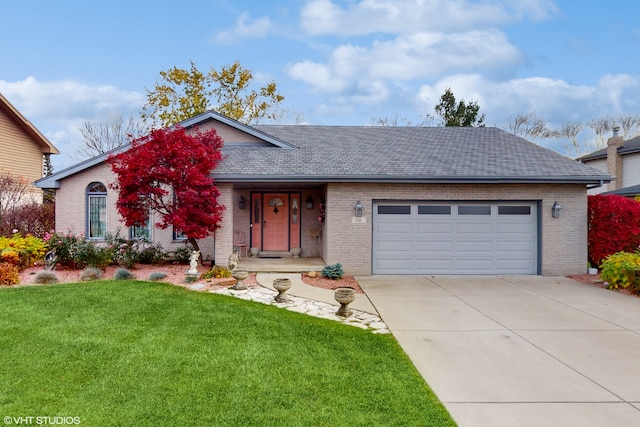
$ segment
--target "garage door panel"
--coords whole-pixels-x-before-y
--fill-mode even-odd
[[[426,233],[441,234],[446,235],[454,232],[454,226],[452,223],[436,222],[429,223],[423,222],[417,222],[415,231],[418,233]]]
[[[504,257],[510,252],[520,252],[524,253],[531,254],[532,248],[531,242],[524,241],[518,240],[512,241],[501,241],[497,243],[497,252],[503,254]]]
[[[500,234],[507,234],[518,233],[530,235],[531,234],[532,224],[528,223],[509,223],[505,224],[497,224],[496,232]]]
[[[499,268],[503,273],[501,274],[515,274],[513,275],[522,274],[532,274],[530,273],[532,266],[531,261],[523,260],[518,261],[516,260],[501,260],[497,263]]]
[[[379,262],[378,267],[385,271],[395,272],[399,274],[406,274],[406,271],[413,269],[412,261],[404,259],[402,260],[396,260],[395,262],[392,260],[386,260]]]
[[[491,251],[494,243],[481,240],[476,241],[461,241],[456,244],[457,252],[464,254],[465,253],[471,253],[475,256],[490,256]]]
[[[493,268],[493,262],[490,260],[458,260],[456,264],[456,271],[460,274],[492,274]]]
[[[537,211],[535,203],[481,203],[474,206],[473,202],[456,203],[438,202],[417,202],[410,204],[403,201],[402,208],[406,213],[402,215],[382,214],[374,207],[374,233],[373,274],[536,274],[538,266],[537,257],[538,240],[537,227]],[[386,203],[384,212],[393,212],[392,203]]]
[[[438,239],[440,240],[433,239],[435,240],[422,240],[416,241],[415,247],[418,252],[431,251],[435,251],[452,252],[454,248],[454,243],[450,240],[446,240]]]
[[[492,224],[482,221],[477,223],[469,222],[460,222],[456,224],[456,230],[458,233],[471,234],[485,234],[489,235],[492,234]]]
[[[394,222],[395,223],[378,224],[376,231],[382,235],[387,234],[391,235],[401,233],[411,234],[413,231],[412,225],[410,223]]]

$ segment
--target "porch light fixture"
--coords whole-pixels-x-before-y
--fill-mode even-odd
[[[306,200],[306,209],[311,210],[313,209],[313,201],[310,194]]]
[[[241,196],[238,203],[239,205],[239,209],[245,209],[246,207],[246,200],[242,194]]]
[[[357,202],[354,209],[355,209],[355,216],[358,217],[362,217],[363,215],[363,206],[361,202],[362,201],[357,201]]]
[[[551,209],[553,219],[554,218],[559,218],[560,214],[560,211],[563,209],[561,205],[556,201],[553,205]]]

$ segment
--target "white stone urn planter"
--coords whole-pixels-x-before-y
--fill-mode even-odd
[[[301,248],[294,248],[289,251],[293,254],[293,258],[300,258],[301,250]]]
[[[287,278],[276,278],[273,282],[274,289],[278,291],[278,295],[275,296],[274,300],[279,303],[284,303],[289,302],[289,300],[285,293],[291,286],[291,280]]]
[[[251,247],[253,248],[250,248],[251,256],[255,258],[258,257],[259,253],[260,253],[260,249],[255,247]]]
[[[342,317],[350,317],[354,312],[347,306],[355,300],[355,290],[351,288],[336,288],[334,296],[335,300],[341,304],[341,306],[335,314]]]
[[[244,286],[244,281],[248,276],[249,275],[248,270],[244,269],[235,269],[233,270],[232,271],[232,275],[236,280],[237,281],[233,288],[233,289],[238,290],[245,290],[247,289],[245,285]]]

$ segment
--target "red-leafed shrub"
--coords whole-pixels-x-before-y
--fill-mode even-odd
[[[594,266],[599,266],[604,258],[619,251],[632,252],[636,250],[640,244],[640,203],[625,197],[614,195],[596,195],[588,197],[588,246],[589,262]]]

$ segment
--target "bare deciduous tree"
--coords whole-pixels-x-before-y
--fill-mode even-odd
[[[420,119],[415,123],[411,122],[410,120],[405,117],[401,117],[396,114],[394,117],[387,116],[375,118],[371,118],[371,126],[393,127],[400,126],[414,126],[418,127],[425,126],[434,126],[436,118],[431,114],[427,114],[425,119]]]
[[[527,139],[532,138],[550,138],[556,136],[557,132],[551,128],[549,126],[545,121],[537,117],[535,113],[530,113],[526,114],[520,114],[507,118],[507,128],[509,132]]]
[[[25,202],[25,200],[28,195],[29,185],[29,181],[12,174],[6,173],[2,173],[0,176],[0,223],[4,223],[7,212]]]
[[[133,139],[140,137],[148,132],[141,120],[136,120],[132,115],[126,119],[120,114],[107,114],[98,122],[85,121],[79,130],[83,138],[84,145],[76,150],[76,154],[82,158],[90,158],[105,153],[123,145],[127,144]]]

